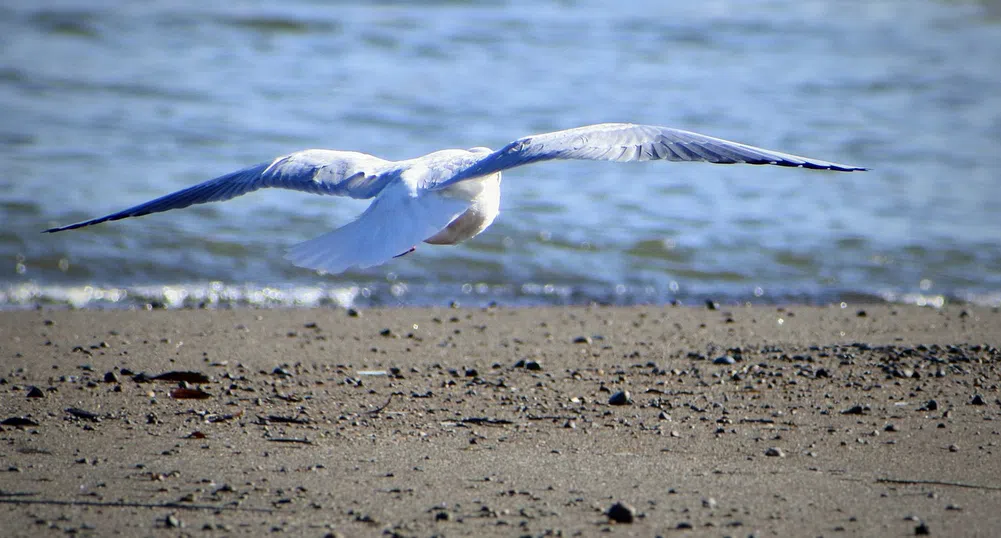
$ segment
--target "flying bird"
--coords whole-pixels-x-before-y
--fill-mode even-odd
[[[496,152],[480,146],[468,150],[446,149],[408,160],[390,161],[359,152],[312,149],[296,152],[222,176],[103,217],[45,230],[48,234],[101,223],[183,208],[196,204],[223,201],[264,188],[281,188],[311,193],[373,200],[365,211],[348,224],[288,249],[285,258],[296,266],[333,273],[378,265],[413,251],[418,244],[451,245],[473,238],[490,226],[499,213],[501,172],[515,167],[552,160],[637,161],[700,161],[719,164],[742,163],[840,171],[863,171],[867,168],[838,164],[764,149],[674,128],[621,123],[606,123],[529,136],[513,141]]]

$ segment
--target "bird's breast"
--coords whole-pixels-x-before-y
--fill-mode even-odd
[[[449,245],[461,242],[476,236],[492,224],[499,212],[501,174],[497,173],[485,177],[461,181],[439,192],[440,195],[448,196],[471,201],[470,207],[443,229],[424,241],[430,244]]]

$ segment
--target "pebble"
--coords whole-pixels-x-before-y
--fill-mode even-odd
[[[591,337],[587,336],[579,336],[573,339],[573,343],[578,344],[586,344],[590,345],[593,341]]]
[[[842,411],[841,413],[847,415],[861,415],[865,414],[870,410],[869,406],[856,405]]]
[[[606,515],[613,521],[620,523],[631,523],[635,520],[636,510],[631,506],[622,502],[616,502],[607,510]]]
[[[627,391],[618,391],[612,395],[609,399],[609,404],[618,406],[625,405],[631,405],[633,401],[629,392]]]
[[[765,451],[764,455],[770,457],[774,457],[785,458],[785,453],[781,448],[775,447],[770,447]]]
[[[915,526],[914,534],[917,535],[922,536],[922,535],[926,536],[931,534],[929,527],[923,522],[916,527]]]
[[[36,386],[32,386],[29,390],[27,394],[27,398],[42,398],[46,395]]]
[[[948,450],[951,452],[957,452],[960,450],[959,446],[955,444],[951,444],[950,446],[949,444]]]
[[[105,374],[103,379],[105,383],[119,383],[120,381],[119,377],[116,373],[112,371],[105,372]]]
[[[714,498],[710,497],[702,499],[702,506],[709,509],[715,509],[718,503]]]
[[[975,405],[979,406],[986,405],[986,402],[983,397],[979,394],[975,395],[974,395],[971,401],[971,405]]]
[[[179,528],[183,527],[183,522],[178,519],[174,514],[170,514],[165,518],[165,523],[168,528]]]
[[[722,365],[732,365],[736,363],[736,361],[733,357],[729,356],[722,356],[714,359],[713,364]]]
[[[540,363],[534,360],[526,361],[524,366],[527,370],[534,371],[540,371],[543,369]]]

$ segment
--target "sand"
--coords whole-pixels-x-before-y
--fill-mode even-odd
[[[601,534],[645,536],[995,536],[1001,527],[1001,435],[1001,315],[996,308],[857,305],[822,307],[684,307],[488,309],[373,309],[352,315],[342,310],[29,311],[0,313],[0,536],[124,535],[497,536],[592,536]]]

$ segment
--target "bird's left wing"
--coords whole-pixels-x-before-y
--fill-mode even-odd
[[[862,171],[866,168],[834,163],[765,149],[683,130],[660,126],[617,123],[605,123],[525,137],[511,143],[499,150],[485,156],[434,187],[441,189],[462,180],[483,176],[515,167],[548,160],[646,161],[653,160],[684,161],[700,161],[718,164],[736,164],[771,165],[841,171]]]
[[[371,198],[380,192],[394,177],[394,163],[363,153],[314,149],[297,152],[281,157],[269,163],[263,163],[222,176],[109,215],[65,226],[46,229],[47,233],[63,231],[105,222],[187,207],[191,205],[212,202],[225,201],[262,188],[281,188],[319,194],[346,196],[354,198]]]

